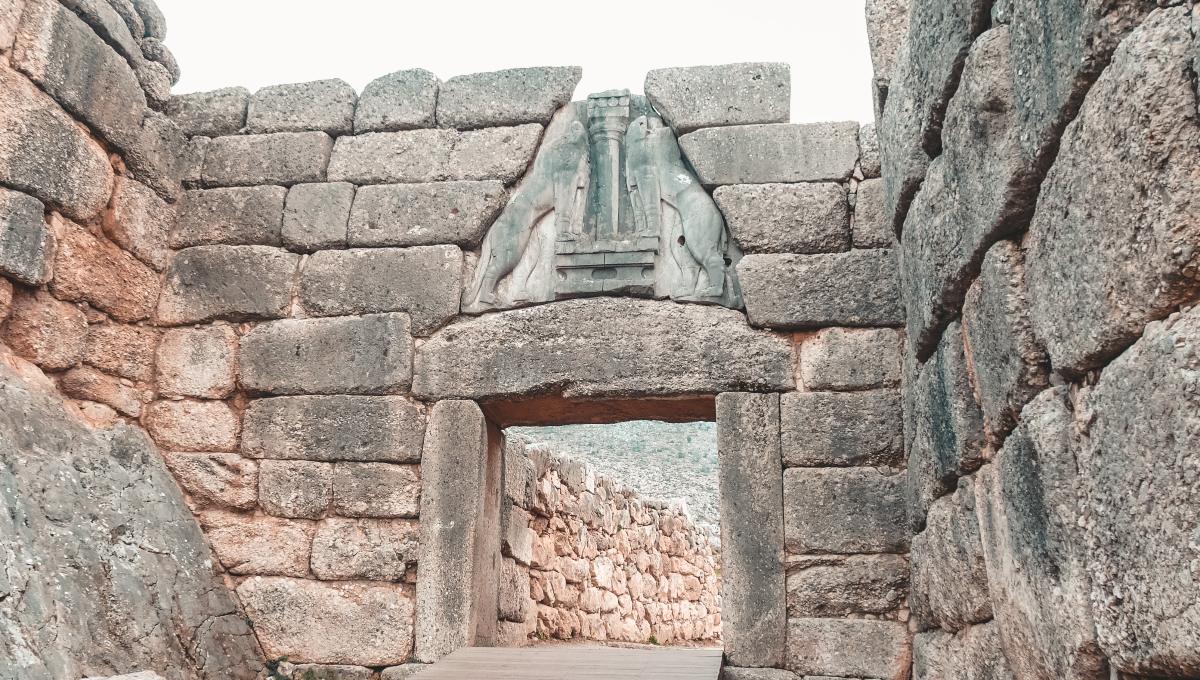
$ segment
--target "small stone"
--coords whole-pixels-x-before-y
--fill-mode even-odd
[[[918,634],[913,638],[913,680],[1015,680],[1021,677],[1011,671],[995,622],[970,627],[955,636],[940,631]]]
[[[137,258],[157,271],[163,271],[169,263],[172,255],[168,242],[168,233],[177,220],[178,210],[176,206],[163,200],[149,187],[128,177],[122,176],[117,178],[112,203],[112,211],[106,215],[103,225],[104,234]]]
[[[806,183],[721,186],[713,194],[726,219],[732,234],[745,253],[797,253],[804,254],[846,251],[850,246],[850,216],[845,189],[835,183]]]
[[[222,324],[203,327],[174,329],[165,331],[157,351],[157,385],[162,395],[222,399],[231,395],[236,386],[238,340],[235,331],[230,327]]]
[[[908,22],[911,0],[866,0],[866,16],[871,57],[876,81],[888,82],[894,74],[901,47],[908,33]]]
[[[791,85],[790,66],[784,63],[739,63],[725,65],[659,69],[648,71],[643,88],[653,107],[679,135],[705,127],[788,122],[790,117]]]
[[[198,513],[198,520],[221,565],[233,575],[293,576],[304,577],[308,575],[315,523],[301,520],[291,520],[219,510],[209,510]]]
[[[287,186],[301,183],[324,182],[334,142],[325,132],[297,132],[253,135],[217,137],[212,139],[206,150],[202,176],[203,183],[208,186],[251,186],[271,184]]]
[[[896,242],[891,225],[885,214],[883,179],[868,179],[859,183],[852,222],[853,242],[854,248],[895,248]]]
[[[259,503],[265,512],[279,517],[317,519],[324,516],[332,501],[333,465],[326,463],[303,461],[263,460],[259,464],[258,487]]]
[[[518,125],[526,123],[547,124],[555,111],[569,102],[582,75],[581,67],[538,67],[512,69],[454,77],[442,84],[437,97],[437,122],[440,127],[466,129]]]
[[[789,620],[787,629],[788,647],[786,665],[788,669],[802,675],[824,675],[844,677],[864,677],[888,680],[903,680],[909,676],[911,653],[908,629],[903,623],[888,621],[852,620],[817,618],[794,618]]]
[[[895,329],[860,329],[828,328],[803,341],[800,347],[799,380],[807,391],[820,391],[824,390],[847,391],[900,386],[900,362],[901,336]]]
[[[865,179],[881,178],[881,166],[879,142],[875,123],[864,124],[860,129],[859,136],[860,157],[859,162],[861,173]]]
[[[65,300],[86,302],[124,322],[132,322],[146,319],[153,313],[159,294],[159,277],[154,271],[114,244],[96,237],[80,226],[56,216],[51,219],[56,241],[53,279],[50,288],[55,295]]]
[[[909,565],[902,555],[854,555],[842,557],[813,556],[789,559],[786,584],[788,616],[795,618],[812,617],[889,616],[905,605],[908,592]]]
[[[730,666],[724,666],[721,670],[720,680],[802,680],[799,676],[786,670],[773,668],[742,668]],[[820,680],[810,676],[805,680]]]
[[[250,100],[246,128],[250,134],[286,132],[322,131],[335,136],[352,133],[355,106],[357,99],[354,89],[347,83],[339,79],[326,80],[266,87],[256,92]]]
[[[529,124],[513,127],[490,128],[464,132],[443,129],[405,131],[389,133],[371,133],[338,139],[329,163],[329,180],[351,182],[358,185],[372,184],[419,183],[451,180],[458,181],[498,180],[510,185],[524,174],[535,154],[542,132],[542,125]]]
[[[312,565],[313,575],[322,580],[361,580],[401,582],[405,579],[407,566],[417,562],[419,532],[418,523],[414,520],[355,519],[331,518],[319,522],[313,545]]]
[[[34,286],[42,285],[49,280],[52,273],[53,244],[52,235],[46,224],[45,207],[39,200],[25,194],[0,188],[0,274],[11,277],[19,282]]]
[[[183,186],[189,188],[196,187],[202,185],[203,166],[208,147],[211,141],[210,137],[193,137],[183,145],[180,154],[181,181]]]
[[[19,288],[14,291],[11,310],[4,328],[4,340],[17,354],[46,370],[62,370],[76,365],[83,356],[88,330],[87,318],[76,306],[57,300],[48,293],[39,290],[33,291]]]
[[[287,316],[292,302],[293,279],[299,263],[299,256],[280,249],[263,246],[222,246],[192,247],[178,253],[167,273],[157,311],[157,321],[167,325],[177,325],[221,319],[236,320],[281,318]]]
[[[194,506],[199,508],[220,507],[244,510],[253,509],[258,499],[259,467],[257,462],[232,453],[197,453],[163,452],[168,467],[185,492],[190,496]]]
[[[972,483],[964,481],[955,493],[934,502],[928,513],[925,531],[913,537],[911,546],[912,578],[910,606],[919,631],[937,627],[953,633],[972,625],[989,621],[993,615],[979,522],[976,515],[976,495]]]
[[[177,249],[203,245],[258,245],[277,246],[281,244],[281,228],[284,210],[284,202],[289,190],[282,187],[265,186],[261,187],[238,187],[188,191],[184,200],[182,212],[170,235],[170,246]]]
[[[349,222],[348,239],[350,247],[408,246],[454,244],[464,248],[476,248],[508,199],[504,185],[499,181],[387,185],[364,187],[358,191]]]
[[[295,666],[293,673],[289,680],[375,680],[374,670],[365,667],[340,664],[334,665],[300,664]]]
[[[190,137],[200,136],[213,137],[238,134],[245,125],[250,93],[245,88],[231,87],[208,92],[173,96],[165,111],[179,127],[184,134]]]
[[[227,403],[218,401],[156,401],[147,408],[142,422],[160,447],[169,450],[207,452],[233,452],[237,450],[238,442],[239,416]]]
[[[892,250],[878,249],[814,255],[746,255],[737,268],[750,321],[753,325],[795,330],[837,326],[902,326],[903,310],[900,299],[896,257]]]
[[[420,460],[425,419],[420,407],[404,397],[328,396],[302,396],[261,399],[252,402],[246,412],[243,453],[249,457],[291,460],[416,462]]]
[[[856,393],[813,393],[795,392],[781,395],[782,422],[782,454],[785,467],[902,466],[904,458],[901,399],[895,390],[873,390]]]
[[[82,358],[85,363],[117,376],[138,381],[148,382],[154,379],[155,352],[159,342],[158,330],[151,328],[114,323],[92,324],[88,327],[86,343]]]
[[[98,402],[109,406],[126,416],[136,418],[141,415],[143,403],[151,398],[149,392],[122,383],[120,379],[108,375],[89,367],[78,367],[70,370],[60,378],[59,385],[64,394],[75,398]]]
[[[283,214],[282,235],[284,245],[290,249],[302,252],[311,252],[324,249],[345,247],[347,242],[347,226],[355,196],[355,187],[347,183],[325,183],[321,184],[301,184],[293,186],[287,194],[286,207]]]
[[[704,129],[679,137],[679,144],[704,185],[751,184],[782,182],[843,181],[851,176],[858,161],[858,124],[851,122],[832,123],[749,125]]]
[[[875,469],[859,468],[833,468],[819,469],[791,468],[784,471],[784,514],[787,551],[794,553],[899,553],[907,551],[909,538],[905,514],[904,479],[900,473],[886,474]]]
[[[397,72],[381,77],[369,83],[360,96],[354,118],[354,134],[370,132],[385,132],[434,127],[436,120],[436,110],[440,81],[434,74],[423,69],[412,69]]]
[[[340,515],[349,517],[398,518],[413,518],[418,515],[420,507],[421,485],[418,467],[411,465],[398,465],[387,463],[358,463],[340,462],[334,467],[333,488],[334,510]]]

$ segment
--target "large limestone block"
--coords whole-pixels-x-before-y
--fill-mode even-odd
[[[1066,130],[1057,159],[1043,185],[1029,236],[1026,264],[1034,332],[1045,344],[1055,370],[1073,375],[1101,366],[1135,339],[1149,321],[1164,317],[1182,303],[1193,300],[1200,287],[1196,274],[1196,245],[1200,238],[1200,179],[1191,160],[1200,155],[1200,130],[1195,83],[1189,72],[1195,52],[1185,7],[1158,10],[1125,39],[1087,97],[1077,118]]]
[[[369,461],[414,462],[420,459],[421,443],[425,429],[425,418],[420,406],[402,397],[340,396],[296,396],[254,400],[246,410],[242,446],[242,453],[254,458],[310,460],[315,461]]]
[[[1019,677],[1035,677],[1016,675],[1011,671],[995,622],[971,627],[954,635],[938,631],[918,634],[913,639],[913,680],[1014,680]]]
[[[90,219],[107,206],[114,185],[114,174],[106,151],[84,131],[46,95],[22,76],[6,68],[0,68],[0,180],[6,187],[27,193],[49,205],[62,210],[69,217],[80,220]]]
[[[17,288],[10,293],[10,310],[3,327],[5,343],[20,356],[47,370],[60,370],[70,368],[79,362],[83,356],[89,331],[86,315],[76,306],[59,300],[43,290]]]
[[[275,186],[258,187],[237,187],[187,191],[183,204],[183,208],[170,234],[170,247],[177,249],[203,245],[252,245],[281,246],[281,229],[287,188]]]
[[[1193,309],[1180,316],[1150,325],[1142,339],[1107,367],[1087,399],[1084,414],[1091,423],[1080,454],[1079,477],[1083,482],[1087,509],[1087,563],[1092,582],[1091,598],[1100,644],[1118,670],[1141,675],[1183,677],[1200,673],[1200,582],[1195,578],[1197,527],[1200,523],[1200,487],[1194,478],[1199,455],[1197,419],[1198,407],[1196,367],[1200,361],[1200,313]]]
[[[355,187],[348,183],[334,182],[295,185],[288,191],[281,230],[284,245],[290,249],[306,252],[345,247],[347,239],[347,227],[355,194]]]
[[[338,462],[335,467],[332,481],[333,493],[333,506],[336,514],[347,517],[382,518],[413,518],[418,516],[420,507],[421,481],[418,466],[371,462]]]
[[[329,582],[273,577],[251,577],[238,586],[237,593],[268,659],[286,658],[293,662],[348,664],[379,666],[405,663],[412,654],[414,605],[411,589],[403,585],[365,582]]]
[[[25,0],[11,0],[0,7],[0,54],[10,51],[23,12]]]
[[[788,621],[788,644],[786,664],[787,669],[806,676],[864,677],[885,680],[904,680],[908,677],[912,654],[909,634],[904,623],[888,621],[828,619],[822,618],[795,618]]]
[[[885,90],[895,72],[902,46],[908,35],[911,0],[866,0],[866,19],[870,50],[875,81],[883,86]]]
[[[779,433],[780,415],[778,394],[725,393],[717,399],[717,425],[722,543],[722,616],[726,657],[731,664],[750,666],[779,666],[784,659],[786,627],[785,587],[783,562],[784,528],[782,501],[783,480]]]
[[[858,139],[859,125],[854,122],[748,125],[704,129],[681,136],[678,143],[704,185],[753,184],[784,182],[841,181],[850,177],[859,158]]]
[[[417,183],[443,181],[473,181],[496,180],[511,184],[523,175],[533,157],[542,134],[542,125],[527,124],[513,127],[488,128],[463,132],[443,129],[374,133],[338,138],[329,165],[329,180],[360,184]]]
[[[803,389],[810,391],[852,391],[900,386],[900,358],[902,336],[895,329],[861,329],[829,328],[803,340],[800,347],[799,374]]]
[[[867,466],[903,466],[903,420],[900,396],[896,390],[871,390],[858,393],[794,392],[781,395],[781,428],[783,460],[786,467]]]
[[[0,273],[22,283],[34,286],[43,284],[50,279],[53,254],[52,234],[45,221],[45,206],[37,199],[22,193],[0,188]]]
[[[295,132],[269,134],[216,137],[207,145],[202,172],[202,182],[207,186],[248,186],[272,184],[287,186],[301,183],[324,182],[334,143],[332,138],[324,132]]]
[[[526,123],[547,124],[556,110],[570,102],[575,89],[582,76],[582,68],[575,66],[521,68],[453,77],[441,85],[437,98],[437,122],[440,127],[466,129],[518,125]]]
[[[219,562],[231,574],[238,576],[256,575],[265,576],[289,576],[303,578],[308,576],[312,544],[316,524],[310,521],[285,519],[264,515],[257,515],[219,510],[210,510],[199,513],[198,520]]]
[[[350,247],[407,246],[453,244],[468,249],[475,248],[505,204],[507,196],[503,183],[496,181],[388,185],[364,187],[358,191],[350,216],[347,238]]]
[[[934,628],[955,632],[969,625],[985,622],[993,615],[979,523],[976,514],[977,503],[973,480],[964,479],[955,494],[940,499],[929,509],[925,531],[913,537],[911,548],[912,573],[911,610],[919,630]]]
[[[412,69],[392,73],[378,78],[367,85],[361,94],[355,111],[354,128],[355,135],[370,132],[386,132],[433,127],[436,120],[436,110],[440,81],[433,73],[423,69]]]
[[[168,241],[170,228],[177,223],[178,205],[165,201],[150,187],[127,176],[117,177],[112,202],[112,217],[103,221],[103,232],[114,242],[157,271],[164,271],[173,256]]]
[[[713,195],[740,247],[747,253],[802,253],[841,252],[850,248],[850,212],[845,189],[838,183],[823,183],[736,185],[719,187]]]
[[[791,468],[784,471],[783,486],[785,538],[787,550],[792,553],[829,553],[846,554],[869,553],[902,553],[908,550],[909,539],[905,517],[903,475],[894,472],[871,468],[835,468],[819,469]]]
[[[790,116],[791,82],[790,66],[784,63],[736,63],[723,65],[657,69],[649,71],[645,80],[644,91],[655,109],[678,135],[706,127],[753,124],[788,123]]]
[[[412,379],[412,343],[407,315],[394,313],[355,317],[316,319],[290,319],[260,324],[242,338],[240,362],[242,386],[254,392],[283,395],[296,394],[381,394],[406,390]]]
[[[831,326],[898,326],[903,324],[903,309],[900,298],[896,257],[892,250],[876,249],[817,255],[748,255],[741,260],[737,268],[750,321],[753,325],[784,329],[810,329]]]
[[[247,133],[254,134],[285,132],[321,131],[333,136],[348,134],[352,131],[357,95],[349,84],[339,79],[316,81],[272,86],[259,89],[249,101],[246,126]]]
[[[286,316],[292,302],[293,284],[300,257],[280,249],[263,246],[200,246],[179,252],[168,270],[158,303],[157,320],[165,325],[180,325],[218,319],[239,320],[280,318]]]
[[[163,448],[176,451],[209,452],[232,452],[237,450],[240,416],[228,403],[217,401],[179,400],[162,400],[153,403],[147,409],[142,422],[155,441]]]
[[[446,245],[407,248],[363,249],[318,252],[307,261],[299,280],[299,300],[306,311],[315,316],[335,316],[407,311],[412,321],[412,332],[417,335],[428,335],[459,312],[464,257],[458,247]]]
[[[51,223],[55,239],[54,276],[49,288],[58,297],[67,301],[86,302],[120,321],[133,322],[152,316],[159,294],[159,275],[150,268],[111,242],[98,238],[86,229],[67,220],[54,216]]]
[[[909,589],[909,563],[902,555],[854,555],[850,556],[807,556],[788,559],[787,585],[787,609],[789,617],[806,617],[889,616],[904,606]]]
[[[432,336],[417,351],[413,393],[428,398],[479,398],[532,395],[559,392],[568,397],[599,397],[704,394],[741,390],[782,391],[793,387],[792,350],[786,338],[750,329],[741,313],[722,308],[628,299],[595,299],[566,301],[490,315],[455,323]]]
[[[156,353],[156,385],[164,396],[181,396],[214,399],[224,399],[236,389],[238,337],[232,327],[225,325],[213,325],[204,327],[170,329],[164,332]]]
[[[311,519],[319,519],[324,516],[332,503],[333,465],[329,463],[291,460],[264,460],[258,463],[258,503],[265,513],[280,517]]]
[[[243,87],[232,87],[207,92],[173,96],[166,109],[166,113],[179,127],[182,133],[190,137],[196,136],[215,137],[237,134],[245,125],[250,93]]]
[[[314,576],[323,580],[360,580],[402,582],[405,578],[407,567],[417,561],[419,531],[417,522],[411,520],[354,519],[330,518],[318,523],[312,550],[312,568]]]
[[[177,200],[184,170],[182,155],[186,140],[175,124],[163,114],[149,109],[134,144],[124,150],[124,160],[133,177],[145,183],[167,201]]]
[[[855,197],[852,223],[853,245],[857,248],[893,248],[896,244],[895,233],[889,220],[885,214],[884,199],[884,180],[880,177],[859,182]]]
[[[167,465],[194,508],[207,508],[212,507],[245,510],[252,510],[257,502],[259,474],[257,462],[233,453],[164,452],[163,456]]]

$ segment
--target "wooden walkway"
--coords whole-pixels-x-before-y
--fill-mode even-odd
[[[432,666],[413,675],[411,680],[718,680],[723,653],[720,649],[652,649],[604,647],[584,647],[563,645],[525,648],[466,648],[458,650]]]

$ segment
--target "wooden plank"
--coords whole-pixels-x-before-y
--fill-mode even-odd
[[[463,648],[413,676],[415,680],[573,680],[718,680],[722,656],[721,649],[652,649],[601,647],[576,647],[564,645],[526,648]]]

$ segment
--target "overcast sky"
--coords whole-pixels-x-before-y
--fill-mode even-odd
[[[755,61],[780,61],[792,65],[792,121],[871,120],[870,65],[864,18],[864,0],[738,0],[718,3],[608,0],[494,0],[490,2],[378,0],[157,0],[168,20],[167,43],[182,65],[183,77],[175,89],[179,94],[241,84],[252,91],[267,85],[339,77],[360,90],[374,78],[399,69],[424,67],[444,79],[460,74],[534,65],[581,65],[584,75],[575,98],[601,90],[625,87],[640,93],[646,71],[656,67]]]

